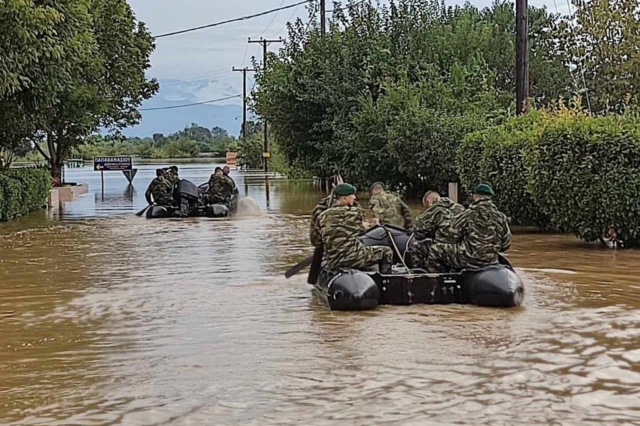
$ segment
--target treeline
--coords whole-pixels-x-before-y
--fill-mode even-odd
[[[152,137],[144,138],[124,138],[109,136],[92,136],[89,143],[78,148],[74,151],[74,155],[86,159],[90,159],[97,156],[132,155],[142,158],[197,158],[202,152],[214,156],[224,156],[227,151],[236,151],[238,147],[238,140],[229,134],[226,130],[219,127],[208,129],[194,123],[183,130],[166,136],[160,133],[156,133]]]
[[[573,135],[571,126],[555,135],[529,142],[542,147],[523,153],[524,146],[513,143],[519,125],[535,135],[548,127],[537,124],[526,127],[528,116],[511,122],[515,107],[515,14],[512,2],[497,2],[482,11],[471,5],[448,7],[436,0],[399,0],[379,9],[366,1],[350,1],[344,6],[335,8],[325,37],[320,36],[318,25],[307,25],[300,20],[289,26],[289,37],[280,53],[270,55],[267,70],[259,70],[251,107],[269,122],[271,132],[289,166],[324,178],[339,170],[352,182],[364,186],[378,180],[413,194],[429,188],[445,190],[448,182],[460,182],[467,188],[481,179],[500,187],[502,182],[510,182],[510,192],[499,200],[518,223],[537,225],[546,229],[587,229],[586,222],[579,222],[575,209],[586,207],[581,202],[561,199],[584,193],[569,185],[583,185],[588,178],[599,179],[595,166],[579,171],[573,169],[596,145],[579,148],[565,176],[561,164],[554,161],[552,167],[536,159],[552,160],[542,155],[552,151],[559,156]],[[595,131],[602,125],[613,126],[638,104],[640,93],[640,21],[635,0],[592,0],[588,2],[574,1],[573,16],[561,17],[541,8],[529,7],[531,105],[533,110],[548,110],[547,117],[561,115],[559,105],[573,103],[577,128],[594,133],[583,140],[591,141],[606,136],[612,152],[633,154],[640,141],[630,129],[638,122],[630,119],[604,135]],[[607,221],[623,226],[602,209],[597,220],[590,218],[588,228],[598,235]],[[477,146],[469,148],[471,138],[481,138],[497,157],[481,156]],[[621,157],[605,156],[609,168],[628,170]],[[565,186],[545,194],[543,187],[563,180]],[[640,231],[638,216],[627,216],[626,224]],[[612,116],[603,120],[581,116],[584,109],[586,116]],[[565,205],[551,215],[551,206]],[[631,200],[632,194],[627,192],[620,200]],[[585,232],[578,231],[584,239],[594,239]],[[636,231],[624,231],[631,241]],[[532,209],[528,202],[547,207]]]
[[[137,20],[126,0],[67,0],[53,1],[25,0],[4,0],[0,7],[0,167],[7,168],[16,154],[35,147],[46,159],[52,175],[56,180],[60,177],[64,161],[71,154],[73,149],[90,141],[89,137],[100,129],[118,130],[138,123],[141,117],[138,107],[158,91],[158,82],[147,79],[145,73],[150,66],[149,58],[155,47],[153,38],[143,23]]]

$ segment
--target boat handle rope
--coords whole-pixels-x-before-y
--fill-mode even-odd
[[[409,271],[409,275],[413,275],[413,273],[410,268],[406,265],[404,258],[400,252],[390,231],[385,227],[384,228],[389,236],[392,244],[402,263],[405,268]]]

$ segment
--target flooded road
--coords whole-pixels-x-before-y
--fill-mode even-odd
[[[330,313],[313,297],[303,273],[286,281],[283,272],[308,254],[308,215],[320,196],[308,183],[271,179],[268,189],[263,178],[232,172],[242,195],[253,197],[264,212],[262,217],[230,220],[197,219],[148,221],[133,214],[145,206],[144,192],[155,168],[144,166],[130,188],[121,173],[105,174],[105,194],[100,193],[100,175],[86,169],[69,169],[66,180],[90,183],[90,193],[67,204],[59,217],[36,215],[0,226],[0,425],[449,425],[454,424],[525,425],[640,424],[640,251],[604,251],[566,236],[518,233],[509,257],[525,280],[527,294],[524,308],[515,310],[484,309],[468,306],[384,307],[369,313]],[[213,165],[181,166],[181,176],[199,183],[206,181]]]

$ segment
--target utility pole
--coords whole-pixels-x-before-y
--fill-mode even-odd
[[[261,44],[263,48],[263,72],[265,72],[267,68],[267,48],[270,43],[281,43],[285,41],[281,38],[276,40],[272,40],[264,39],[262,37],[258,40],[253,40],[249,39],[248,43],[254,43]],[[264,161],[264,170],[267,174],[269,170],[269,163],[268,163],[270,155],[268,148],[268,127],[266,119],[263,119],[264,135],[263,155]]]
[[[247,72],[254,72],[257,70],[247,68],[247,67],[240,69],[233,67],[232,70],[234,72],[243,72],[243,110],[242,133],[242,138],[246,140],[247,134]]]
[[[528,111],[529,93],[529,54],[528,31],[528,0],[516,0],[516,113],[519,115]]]
[[[326,31],[326,0],[320,0],[320,10],[321,30],[321,35],[325,37]]]

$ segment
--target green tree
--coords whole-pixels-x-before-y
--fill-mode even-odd
[[[47,147],[46,152],[37,144],[41,152],[49,162],[53,178],[59,178],[65,160],[73,148],[85,143],[90,135],[101,127],[116,131],[138,123],[141,117],[138,107],[157,92],[159,86],[155,80],[147,80],[145,73],[150,66],[149,57],[154,48],[154,40],[144,24],[136,20],[130,7],[125,0],[87,0],[85,5],[91,13],[87,22],[81,25],[88,25],[85,37],[93,39],[88,43],[90,47],[75,65],[70,84],[63,86],[57,95],[57,102],[44,111],[42,127]],[[68,18],[65,25],[77,25]],[[76,3],[81,0],[67,0]]]
[[[631,101],[636,104],[640,101],[640,56],[637,49],[640,44],[640,17],[637,0],[596,0],[584,1],[572,0],[575,10],[574,14],[560,22],[554,34],[558,39],[569,64],[574,66],[576,86],[583,96],[594,112],[598,113],[609,112],[623,112]]]
[[[198,157],[200,152],[198,146],[197,142],[189,139],[183,138],[179,138],[170,141],[166,146],[165,151],[166,155],[170,158],[193,158]]]

